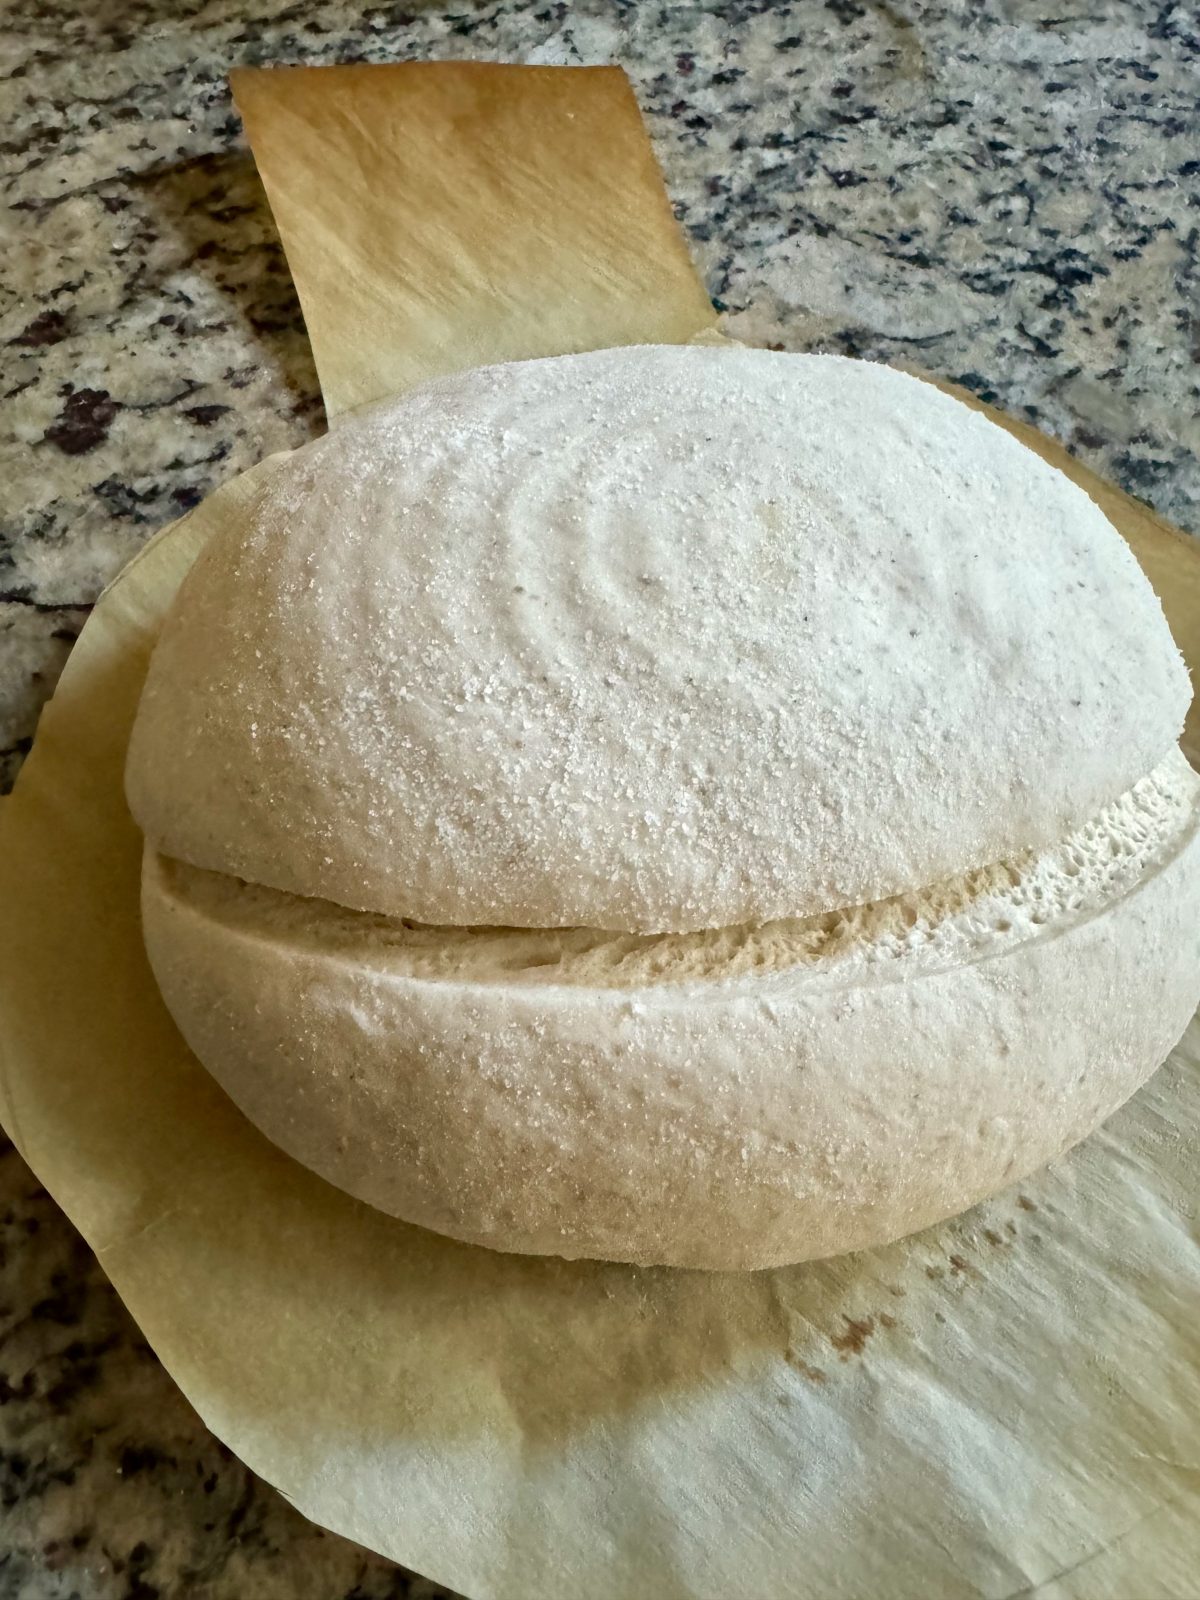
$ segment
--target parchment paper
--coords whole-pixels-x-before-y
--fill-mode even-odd
[[[739,1277],[524,1259],[460,1246],[369,1211],[278,1153],[241,1117],[185,1049],[160,1002],[142,953],[137,906],[139,838],[123,804],[120,768],[154,633],[183,572],[211,530],[278,457],[223,489],[149,546],[104,596],[73,652],[15,793],[0,810],[0,1113],[32,1168],[84,1233],[155,1349],[214,1432],[312,1518],[474,1597],[771,1600],[788,1597],[1188,1600],[1200,1593],[1200,1274],[1195,1127],[1200,1109],[1200,1025],[1135,1100],[1056,1168],[959,1220],[887,1249],[788,1270]],[[1149,521],[1140,528],[1181,637],[1194,637],[1195,554]],[[1114,491],[1109,510],[1125,524],[1129,504]]]
[[[716,319],[678,230],[627,77],[617,68],[536,68],[469,63],[410,63],[400,65],[234,71],[231,81],[298,288],[328,415],[401,391],[434,372],[620,344],[685,342]]]

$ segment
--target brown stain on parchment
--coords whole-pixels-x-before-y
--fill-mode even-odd
[[[829,1334],[829,1342],[844,1361],[863,1352],[868,1341],[878,1329],[893,1330],[898,1326],[897,1319],[888,1312],[877,1312],[858,1318],[853,1318],[843,1313],[845,1328],[841,1334]]]
[[[875,1331],[876,1319],[872,1316],[855,1319],[843,1314],[843,1320],[846,1326],[843,1334],[830,1334],[830,1343],[840,1354],[843,1360],[862,1353],[869,1339]]]
[[[789,1366],[810,1382],[816,1384],[823,1384],[828,1380],[825,1372],[804,1360],[793,1351],[789,1349],[786,1353],[785,1358]]]

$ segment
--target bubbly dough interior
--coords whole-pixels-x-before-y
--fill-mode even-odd
[[[189,910],[239,934],[315,949],[329,959],[357,963],[413,980],[477,984],[558,985],[608,989],[641,989],[673,984],[714,984],[787,972],[800,981],[838,984],[966,964],[1102,910],[1175,855],[1200,824],[1200,781],[1177,749],[1153,771],[1059,843],[902,895],[815,916],[686,933],[644,935],[583,928],[545,929],[433,926],[347,909],[327,901],[304,898],[193,867],[148,850],[146,869],[151,885]]]

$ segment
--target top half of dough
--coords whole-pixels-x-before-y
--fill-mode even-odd
[[[154,655],[131,746],[127,785],[136,819],[166,854],[281,889],[428,923],[683,930],[799,915],[878,898],[1057,839],[1155,766],[1179,736],[1190,683],[1156,599],[1121,538],[1082,491],[990,422],[923,382],[870,363],[738,349],[635,347],[458,373],[356,417],[279,466],[246,516],[211,540],[181,588]]]

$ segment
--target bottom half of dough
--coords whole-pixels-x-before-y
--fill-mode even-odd
[[[164,999],[191,1048],[251,1120],[276,1144],[333,1183],[390,1214],[464,1240],[513,1251],[718,1269],[755,1269],[880,1244],[960,1211],[1060,1154],[1122,1104],[1167,1055],[1200,999],[1200,784],[1178,754],[1055,849],[873,906],[763,927],[655,937],[584,930],[440,929],[417,927],[249,885],[145,852],[142,905],[147,949]]]

